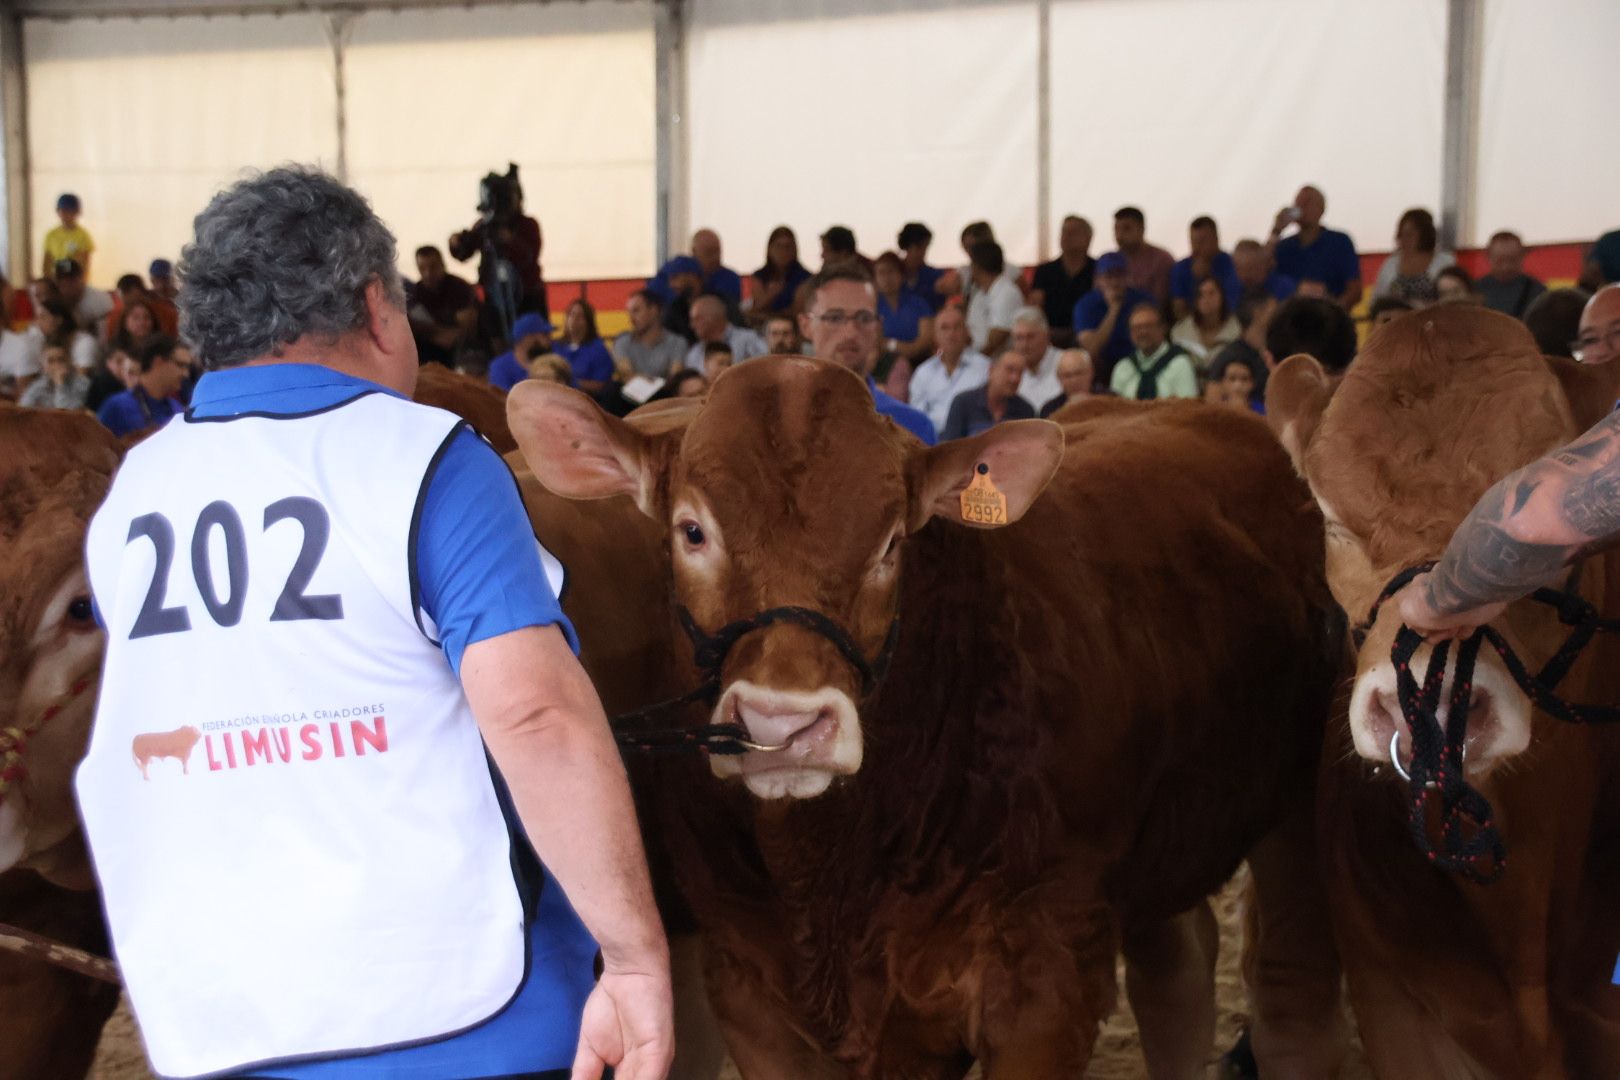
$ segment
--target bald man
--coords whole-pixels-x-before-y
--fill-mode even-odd
[[[1039,416],[1044,419],[1071,402],[1083,400],[1093,395],[1094,368],[1090,355],[1084,349],[1074,348],[1063,351],[1057,363],[1057,376],[1062,392],[1045,402],[1039,410]]]
[[[721,296],[734,305],[741,304],[742,290],[740,275],[722,264],[722,251],[720,238],[712,229],[704,228],[694,233],[691,243],[691,254],[699,263],[701,280],[701,292]]]
[[[1587,364],[1601,364],[1620,359],[1620,285],[1610,284],[1598,290],[1587,303],[1582,314],[1578,336],[1574,344],[1573,355],[1577,361]]]
[[[1306,282],[1322,282],[1326,296],[1347,309],[1355,307],[1363,292],[1359,259],[1353,243],[1347,234],[1324,227],[1325,197],[1318,188],[1308,184],[1299,190],[1293,204],[1278,212],[1267,245],[1273,252],[1277,271],[1300,282],[1302,294]],[[1298,231],[1285,239],[1282,234],[1291,224],[1297,224]]]
[[[714,294],[705,294],[692,301],[690,311],[691,328],[697,340],[686,354],[685,367],[700,372],[704,370],[706,348],[710,343],[723,342],[729,346],[735,363],[766,354],[768,350],[765,341],[753,330],[734,325],[728,320],[726,303]]]

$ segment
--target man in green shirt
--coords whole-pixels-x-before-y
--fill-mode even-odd
[[[1178,397],[1195,399],[1199,394],[1197,374],[1190,359],[1180,347],[1169,342],[1162,312],[1152,303],[1141,303],[1130,312],[1128,327],[1135,351],[1115,365],[1111,378],[1111,390],[1120,397],[1147,400]]]

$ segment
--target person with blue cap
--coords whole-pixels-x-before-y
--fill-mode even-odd
[[[534,356],[551,351],[553,326],[545,316],[538,313],[527,313],[518,317],[511,330],[512,349],[491,361],[488,373],[490,383],[507,392],[518,383],[529,377],[530,363]]]
[[[60,224],[47,232],[44,241],[43,277],[52,279],[57,264],[68,259],[74,261],[88,278],[90,270],[91,256],[96,248],[91,234],[78,222],[83,208],[79,197],[72,193],[63,193],[58,198],[56,209]]]
[[[172,303],[178,294],[178,287],[175,280],[171,262],[167,259],[159,257],[152,260],[149,266],[148,278],[150,283],[150,292]]]
[[[691,343],[697,339],[691,325],[690,314],[691,303],[702,293],[702,268],[697,259],[687,254],[671,258],[660,269],[657,275],[647,281],[646,289],[663,300],[664,325],[670,332],[681,335]]]
[[[1155,304],[1156,300],[1151,293],[1126,285],[1127,259],[1118,251],[1107,253],[1098,258],[1095,265],[1095,287],[1076,302],[1073,313],[1073,323],[1079,345],[1093,357],[1096,386],[1108,388],[1114,365],[1134,350],[1129,328],[1129,314],[1142,304]]]

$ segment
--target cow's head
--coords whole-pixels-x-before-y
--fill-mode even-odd
[[[58,883],[82,888],[88,881],[72,787],[72,772],[85,752],[95,700],[94,690],[71,696],[73,687],[96,676],[105,640],[94,619],[82,558],[89,519],[105,494],[119,456],[118,445],[100,424],[84,414],[0,408],[0,728],[26,729],[55,706],[60,710],[25,739],[20,776],[0,795],[0,870],[21,864],[31,866]]]
[[[1342,381],[1336,385],[1308,355],[1289,358],[1274,372],[1267,389],[1267,416],[1317,499],[1325,520],[1329,584],[1352,624],[1361,623],[1388,582],[1402,569],[1438,559],[1459,524],[1490,485],[1573,437],[1576,430],[1563,388],[1520,322],[1477,307],[1441,305],[1376,329]],[[1367,760],[1387,763],[1397,734],[1404,764],[1413,746],[1399,706],[1391,648],[1401,622],[1393,604],[1385,604],[1360,648],[1349,716],[1356,752]],[[1530,744],[1531,704],[1491,649],[1481,650],[1467,723],[1467,773],[1477,779]],[[1561,640],[1560,626],[1549,608],[1523,603],[1512,606],[1497,627],[1530,658],[1546,658]],[[1419,679],[1427,671],[1432,648],[1424,644],[1411,662]],[[1452,671],[1448,671],[1441,699],[1449,702]]]
[[[788,746],[777,752],[710,758],[717,776],[740,775],[754,794],[767,798],[817,796],[838,776],[857,772],[864,756],[859,704],[865,693],[861,666],[880,657],[896,617],[902,550],[908,537],[935,516],[964,525],[961,496],[982,464],[1007,501],[1003,524],[1017,521],[1049,481],[1062,454],[1062,429],[1041,420],[1003,424],[977,437],[927,448],[877,414],[865,382],[840,366],[801,358],[769,358],[742,363],[722,376],[685,425],[650,428],[609,418],[585,396],[554,385],[525,381],[509,397],[509,420],[529,467],[548,489],[574,499],[626,494],[665,529],[676,601],[708,633],[772,609],[799,607],[818,612],[847,635],[842,650],[833,635],[783,620],[744,633],[726,657],[712,722],[742,724],[755,742]]]

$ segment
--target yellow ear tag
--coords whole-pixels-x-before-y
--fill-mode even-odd
[[[1006,497],[990,477],[988,464],[981,462],[975,467],[975,474],[970,483],[962,492],[960,497],[961,515],[965,522],[983,525],[1004,525],[1008,522]]]

